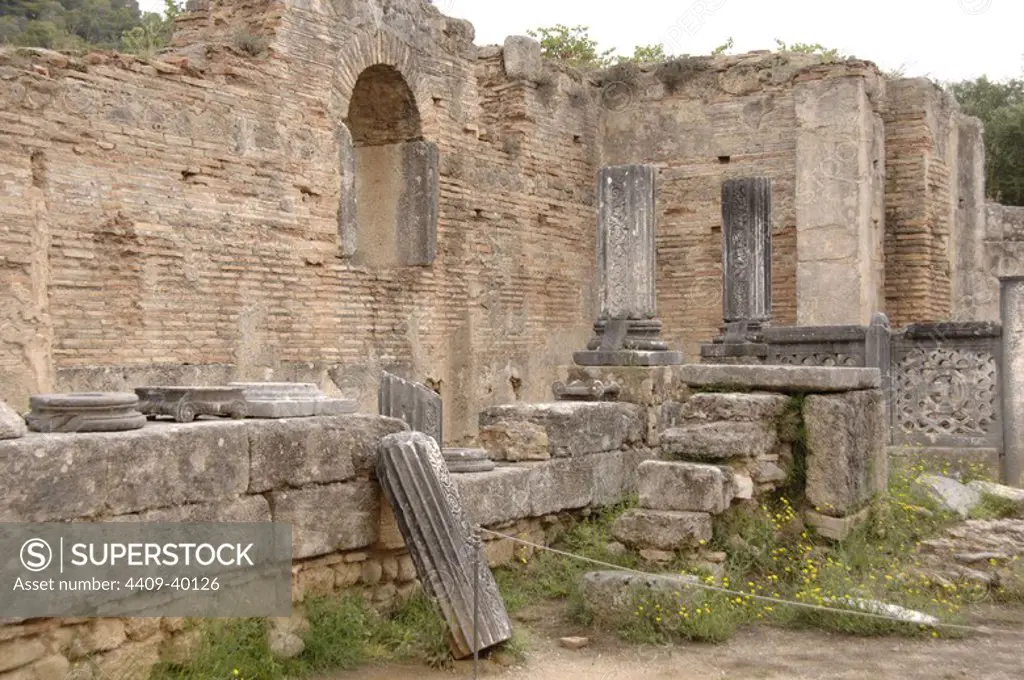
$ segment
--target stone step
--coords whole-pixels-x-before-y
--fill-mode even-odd
[[[666,430],[660,434],[660,444],[662,451],[675,457],[700,461],[718,461],[736,458],[754,458],[770,454],[780,444],[774,424],[759,422],[736,422],[720,421],[707,423],[690,423]]]
[[[712,465],[682,462],[646,461],[638,466],[639,500],[641,508],[659,510],[704,512],[718,515],[728,509],[736,491],[731,471]]]
[[[623,544],[636,548],[649,548],[668,551],[695,549],[704,541],[709,541],[712,537],[712,519],[710,514],[695,512],[662,511],[642,509],[632,509],[620,516],[613,525],[611,531],[613,536]]]
[[[682,419],[693,421],[738,421],[742,422],[775,421],[782,416],[786,409],[789,399],[786,395],[771,393],[710,393],[696,393],[683,405],[680,415]]]

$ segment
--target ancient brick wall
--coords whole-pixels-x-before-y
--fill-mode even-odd
[[[887,110],[885,115],[886,153],[886,310],[894,325],[949,319],[952,310],[952,236],[956,217],[958,112],[954,99],[931,82],[923,79],[892,80],[887,86]]]
[[[376,24],[369,4],[347,7],[292,9],[273,20],[275,35],[263,55],[242,54],[232,45],[237,27],[205,25],[202,46],[193,45],[156,63],[98,56],[86,61],[28,54],[4,55],[3,144],[3,283],[16,291],[6,305],[0,358],[5,398],[22,407],[31,391],[124,388],[152,381],[218,382],[231,377],[305,379],[360,397],[365,408],[375,407],[376,376],[382,366],[396,367],[436,386],[445,398],[448,427],[454,441],[475,431],[474,405],[547,396],[555,367],[585,343],[591,321],[595,107],[589,99],[504,78],[499,50],[484,51],[478,60],[471,27],[418,3],[401,4]],[[378,268],[362,265],[341,250],[345,136],[339,134],[359,72],[377,62],[393,65],[415,97],[424,139],[438,145],[441,159],[437,256],[432,266]]]

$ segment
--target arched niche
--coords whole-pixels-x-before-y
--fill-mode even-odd
[[[435,259],[438,210],[438,152],[435,144],[424,141],[420,115],[413,92],[400,71],[389,64],[374,64],[361,71],[353,86],[341,139],[344,185],[342,200],[342,251],[360,265],[378,268],[431,265]]]

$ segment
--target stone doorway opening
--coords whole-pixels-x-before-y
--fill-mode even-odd
[[[352,138],[354,155],[356,220],[355,261],[359,265],[381,268],[431,265],[435,257],[438,193],[437,146],[423,139],[421,119],[413,93],[402,74],[393,66],[378,64],[365,69],[359,76],[353,89],[347,122]]]

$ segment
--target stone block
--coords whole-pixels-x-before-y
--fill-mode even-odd
[[[569,366],[559,369],[565,371],[566,381],[596,381],[616,386],[620,389],[615,401],[637,404],[643,406],[655,406],[668,401],[683,402],[690,396],[690,389],[679,380],[678,369],[672,366]]]
[[[753,481],[759,484],[775,484],[785,482],[789,474],[773,461],[755,461],[751,467],[751,476]]]
[[[0,677],[4,680],[74,680],[74,676],[70,673],[71,667],[67,659],[61,655],[55,654],[44,657],[29,665],[17,669]],[[119,676],[111,680],[127,680],[126,676]]]
[[[731,472],[726,469],[710,465],[680,462],[647,461],[639,465],[639,502],[641,508],[657,510],[702,512],[714,514],[722,513],[729,508],[735,491]]]
[[[500,460],[512,462],[542,460],[548,460],[551,456],[547,431],[539,424],[521,421],[511,421],[509,422],[498,422],[480,429],[477,438],[483,448],[487,450],[493,460]]]
[[[734,473],[733,478],[733,484],[735,488],[735,493],[734,498],[741,500],[749,500],[753,498],[754,494],[754,484],[752,478],[748,475],[740,473]]]
[[[778,445],[778,436],[773,425],[760,422],[714,422],[685,425],[664,431],[661,435],[660,447],[663,452],[677,458],[713,461],[735,458],[755,458],[769,453]]]
[[[510,80],[524,80],[539,81],[543,73],[543,65],[541,53],[541,46],[539,42],[527,36],[513,36],[505,38],[502,54],[505,72]]]
[[[0,469],[5,470],[8,493],[0,498],[0,521],[38,522],[88,517],[102,513],[117,515],[185,504],[217,501],[244,493],[249,485],[249,456],[245,422],[210,421],[184,425],[156,423],[142,429],[123,432],[64,434],[30,434],[21,439],[0,441]]]
[[[647,367],[681,365],[684,361],[682,352],[669,350],[661,351],[627,350],[581,350],[573,354],[573,361],[581,366],[613,366],[636,367]]]
[[[528,480],[530,511],[529,516],[539,516],[586,507],[590,504],[593,496],[594,463],[589,458],[559,459],[528,465]]]
[[[886,441],[887,428],[883,396],[881,390],[868,390],[838,395],[810,395],[805,401],[803,414],[806,431],[807,463],[806,497],[819,513],[840,517],[855,513],[886,489],[888,472]]]
[[[629,488],[634,485],[636,462],[633,452],[609,452],[592,456],[587,462],[593,464],[590,505],[598,507],[613,505],[621,502],[629,492]]]
[[[712,538],[712,519],[709,513],[632,509],[620,516],[612,526],[611,533],[621,543],[636,548],[649,548],[668,551],[693,549]]]
[[[623,403],[595,402],[571,402],[564,401],[545,403],[521,403],[490,407],[480,413],[479,422],[481,429],[500,423],[525,422],[537,425],[543,428],[547,436],[552,457],[578,456],[601,452],[618,450],[642,440],[644,431],[644,412],[639,406]]]
[[[292,524],[293,559],[312,557],[345,550],[353,550],[372,545],[377,541],[380,516],[378,488],[370,482],[362,481],[283,491],[274,491],[269,495],[273,521]]]
[[[988,495],[1003,499],[1015,505],[1020,509],[1024,509],[1024,489],[1012,487],[980,480],[968,482],[967,486],[984,495]]]
[[[249,493],[260,493],[282,487],[299,487],[309,484],[320,484],[345,481],[356,476],[355,461],[372,457],[381,438],[404,428],[392,419],[370,416],[344,416],[276,420],[256,420],[246,423],[251,461]]]
[[[489,472],[452,475],[452,481],[458,489],[466,515],[470,522],[484,526],[492,526],[531,515],[529,482],[530,478],[529,470],[519,467],[499,467]]]
[[[431,266],[436,258],[439,190],[439,152],[436,144],[424,141],[414,141],[401,144],[401,169],[402,175],[401,192],[398,198],[395,240],[399,266]]]
[[[915,486],[935,501],[942,510],[959,514],[963,518],[967,518],[972,510],[982,502],[982,496],[980,490],[962,484],[957,480],[933,474],[925,474],[915,479]]]
[[[870,515],[870,508],[865,508],[851,516],[840,518],[832,517],[807,509],[804,514],[804,520],[808,526],[813,527],[817,533],[823,537],[839,541],[845,540],[851,532],[868,519]]]
[[[774,393],[737,393],[724,392],[720,393],[695,393],[682,407],[680,417],[686,420],[707,421],[774,422],[784,414],[789,400],[785,395]]]
[[[672,598],[681,605],[691,606],[703,601],[705,592],[700,586],[700,580],[694,575],[641,575],[619,571],[602,571],[585,573],[581,582],[581,594],[586,607],[597,621],[616,624],[634,617],[637,600],[654,596]]]
[[[392,550],[404,548],[405,543],[393,512],[389,504],[384,502],[380,504],[380,526],[377,547],[384,550]]]
[[[39,638],[20,638],[6,642],[0,643],[0,672],[7,671],[24,666],[43,657],[46,653],[46,648]]]
[[[193,504],[143,512],[138,514],[116,517],[113,521],[136,521],[152,523],[266,523],[272,521],[269,503],[264,496],[243,496],[235,499],[211,503]]]
[[[711,388],[732,387],[740,391],[770,391],[786,393],[829,393],[871,389],[880,387],[880,371],[876,368],[822,367],[804,366],[698,364],[688,364],[679,368],[681,381],[695,388]]]
[[[24,419],[12,408],[8,405],[4,401],[0,400],[0,440],[15,439],[20,438],[26,435],[28,430]]]

